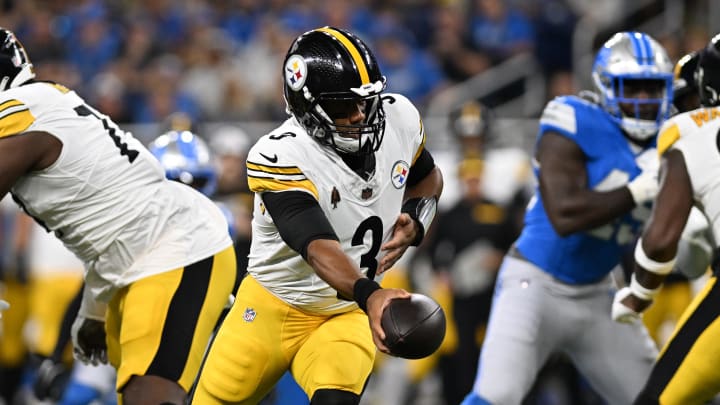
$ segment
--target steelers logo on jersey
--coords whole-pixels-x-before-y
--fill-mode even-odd
[[[300,90],[306,81],[307,73],[307,66],[303,58],[298,55],[294,55],[287,59],[285,66],[285,78],[289,87],[295,91]]]
[[[409,164],[405,161],[399,160],[392,165],[391,176],[391,180],[394,187],[398,189],[402,188],[405,184],[410,170]]]

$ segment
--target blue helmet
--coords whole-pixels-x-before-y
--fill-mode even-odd
[[[628,136],[635,140],[644,141],[655,136],[661,125],[670,115],[673,96],[673,65],[663,47],[654,39],[645,33],[637,32],[619,32],[603,44],[596,57],[592,72],[593,82],[600,94],[602,105]],[[643,98],[631,93],[640,86],[648,96]]]
[[[158,159],[165,170],[167,179],[178,181],[193,187],[207,196],[211,196],[215,192],[217,185],[217,172],[212,160],[209,149],[202,139],[190,131],[170,131],[161,135],[153,141],[149,147],[150,152]]]

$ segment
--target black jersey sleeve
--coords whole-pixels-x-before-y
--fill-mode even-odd
[[[281,237],[288,246],[300,254],[303,258],[307,260],[307,247],[311,241],[318,239],[324,239],[339,240],[332,226],[315,198],[308,193],[301,191],[286,191],[284,192],[266,192],[261,195],[263,201],[276,226]]]
[[[431,154],[425,149],[423,149],[420,155],[410,169],[410,173],[407,182],[407,187],[411,187],[418,183],[430,173],[435,166],[434,160]]]

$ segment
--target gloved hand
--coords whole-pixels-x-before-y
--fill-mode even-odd
[[[624,287],[615,293],[612,306],[612,319],[617,322],[622,323],[633,323],[641,318],[641,314],[653,301],[644,300],[634,295],[630,287]]]
[[[33,385],[33,392],[37,399],[45,401],[48,400],[55,402],[60,400],[71,373],[61,362],[57,362],[49,358],[43,361],[38,368],[36,380]]]
[[[655,148],[651,148],[638,155],[635,160],[637,165],[642,171],[639,175],[634,178],[627,186],[631,194],[636,205],[640,205],[646,202],[654,200],[658,193],[659,189],[659,158]]]
[[[74,357],[78,360],[86,364],[91,364],[96,366],[101,363],[107,364],[107,356],[106,335],[104,327],[105,325],[103,321],[91,319],[78,315],[73,323],[71,330]]]

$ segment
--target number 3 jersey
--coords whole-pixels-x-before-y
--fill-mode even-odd
[[[419,114],[415,108],[404,96],[388,93],[382,97],[386,117],[386,128],[380,148],[375,154],[376,163],[374,172],[366,181],[348,167],[336,152],[312,139],[294,118],[290,118],[278,128],[262,138],[251,148],[247,160],[249,186],[255,194],[252,228],[253,236],[248,271],[261,285],[286,302],[307,311],[330,314],[348,311],[356,308],[355,302],[337,299],[337,292],[318,276],[313,269],[299,254],[284,243],[271,217],[264,207],[260,195],[264,192],[279,192],[297,190],[309,193],[317,200],[337,235],[343,250],[349,255],[365,274],[372,278],[376,270],[384,237],[389,239],[392,227],[400,213],[406,184],[410,168],[424,147],[425,135]]]
[[[600,227],[587,231],[579,232],[563,237],[556,233],[545,210],[538,187],[528,206],[525,218],[525,224],[516,246],[525,258],[563,282],[571,284],[585,284],[599,281],[620,263],[622,255],[649,214],[649,208],[642,206]],[[657,153],[653,147],[642,149],[634,147],[606,112],[598,105],[575,96],[557,97],[549,103],[541,115],[538,141],[547,132],[557,133],[574,142],[583,152],[586,161],[587,187],[597,191],[607,191],[623,187],[641,172],[638,163],[648,159],[648,166],[657,167]]]
[[[51,134],[62,142],[62,150],[56,161],[46,169],[25,174],[12,187],[11,192],[15,201],[49,231],[53,232],[86,266],[86,283],[95,297],[105,301],[117,290],[140,278],[185,266],[212,255],[231,245],[224,217],[214,203],[190,187],[167,180],[159,163],[138,140],[118,128],[109,118],[90,107],[75,93],[59,85],[37,82],[0,92],[0,137],[32,131],[43,131]]]

